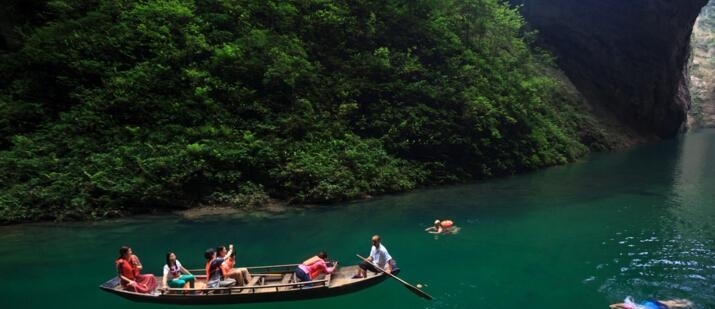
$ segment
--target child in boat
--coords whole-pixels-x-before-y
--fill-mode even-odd
[[[629,295],[622,303],[613,304],[609,306],[612,309],[665,309],[680,308],[684,308],[692,306],[692,302],[686,299],[664,300],[647,299],[638,304],[637,305]]]

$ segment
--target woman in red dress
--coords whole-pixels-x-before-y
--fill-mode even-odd
[[[120,277],[122,286],[127,290],[142,293],[149,293],[155,290],[158,285],[154,276],[150,274],[140,274],[142,267],[141,263],[136,255],[133,254],[132,249],[126,246],[124,246],[119,249],[119,258],[115,261],[117,269],[118,275]]]

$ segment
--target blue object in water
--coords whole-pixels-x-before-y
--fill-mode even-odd
[[[652,299],[645,299],[641,304],[644,308],[645,309],[668,309],[668,306],[656,300]]]

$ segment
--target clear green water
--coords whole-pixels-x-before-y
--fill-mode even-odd
[[[416,297],[393,280],[360,292],[339,297],[305,301],[243,305],[247,308],[284,308],[289,307],[338,308],[602,308],[631,294],[636,298],[687,298],[696,303],[695,308],[715,308],[715,131],[702,131],[682,138],[619,153],[595,155],[582,162],[515,177],[461,186],[434,189],[343,205],[337,208],[297,212],[277,217],[214,218],[195,221],[172,217],[146,218],[112,222],[59,225],[27,225],[0,228],[0,308],[142,308],[170,306],[136,304],[98,290],[97,285],[114,275],[113,261],[119,246],[127,244],[133,247],[149,271],[160,272],[166,250],[174,250],[185,265],[201,266],[203,249],[230,241],[238,245],[239,263],[252,265],[295,263],[323,248],[344,264],[357,262],[354,253],[368,254],[370,235],[380,233],[386,246],[402,268],[401,277],[411,282],[425,284],[436,300],[429,302]],[[421,231],[436,218],[453,218],[462,229],[459,235],[434,237]]]

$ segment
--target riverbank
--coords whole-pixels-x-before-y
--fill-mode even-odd
[[[186,219],[198,219],[208,217],[223,217],[227,216],[234,217],[265,217],[285,214],[291,211],[300,210],[305,210],[315,208],[313,205],[293,205],[289,206],[285,201],[273,200],[273,199],[259,206],[260,207],[241,208],[229,205],[201,205],[184,210],[173,211],[172,213]]]

